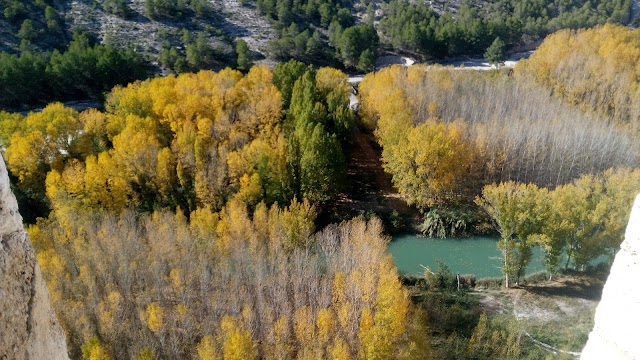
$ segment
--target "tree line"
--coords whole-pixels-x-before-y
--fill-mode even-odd
[[[133,51],[117,49],[107,45],[96,44],[85,34],[77,32],[65,51],[54,50],[50,53],[38,53],[26,51],[19,54],[0,53],[0,87],[7,90],[0,94],[0,107],[7,109],[16,109],[53,100],[60,101],[83,98],[97,98],[117,84],[127,83],[147,76],[147,69],[141,56]]]
[[[464,2],[456,9],[443,8],[442,13],[436,12],[428,2],[411,2],[404,0],[393,0],[384,6],[385,16],[381,19],[379,27],[384,42],[396,48],[407,50],[427,58],[437,58],[467,54],[481,54],[498,37],[510,45],[517,45],[543,38],[547,35],[563,28],[576,29],[607,23],[626,23],[629,19],[631,0],[580,1],[569,3],[561,1],[538,1],[504,0],[475,4]]]
[[[323,202],[337,194],[345,169],[343,146],[349,142],[355,115],[349,107],[350,89],[342,72],[328,68],[315,70],[295,61],[277,66],[273,73],[265,67],[253,67],[245,77],[240,72],[228,69],[217,73],[206,71],[154,79],[115,88],[106,98],[106,112],[90,110],[79,113],[58,103],[47,106],[43,111],[22,116],[2,112],[0,141],[6,149],[6,157],[22,205],[33,210],[28,220],[47,215],[49,210],[71,205],[76,208],[105,209],[118,212],[130,207],[145,212],[167,207],[183,209],[187,214],[200,207],[208,207],[218,212],[231,197],[253,206],[264,200],[267,204],[290,202],[294,198]],[[283,104],[288,107],[284,117]]]
[[[634,198],[640,191],[640,170],[621,169],[616,171],[610,170],[600,174],[583,176],[567,184],[558,186],[553,189],[542,188],[535,185],[512,182],[488,185],[483,188],[482,195],[475,202],[488,212],[495,224],[501,236],[498,246],[502,253],[504,274],[506,287],[524,277],[534,247],[539,246],[543,249],[545,268],[550,277],[562,268],[568,269],[571,264],[574,269],[583,270],[598,258],[606,255],[613,256],[622,242]]]
[[[350,1],[326,2],[320,1],[258,0],[255,5],[272,23],[279,31],[279,38],[270,43],[270,54],[277,59],[286,60],[293,58],[309,63],[338,64],[364,71],[372,70],[379,42],[383,45],[428,59],[474,54],[481,55],[497,38],[511,46],[528,45],[560,29],[576,29],[607,23],[625,23],[629,21],[631,0],[580,1],[569,3],[557,0],[550,3],[536,0],[505,0],[475,3],[463,2],[460,6],[449,7],[445,4],[396,0],[379,4],[364,2],[357,5],[366,7],[366,16],[358,22],[350,12],[357,6]],[[375,33],[375,37],[365,36],[354,42],[352,35],[368,26]],[[374,26],[376,11],[382,12],[379,23]],[[355,48],[358,53],[355,59],[347,53]],[[328,38],[322,37],[320,29],[328,30]],[[350,36],[342,36],[347,29],[351,32]]]
[[[640,56],[639,30],[613,25],[606,25],[591,29],[574,31],[566,30],[560,31],[548,37],[530,58],[517,66],[515,75],[533,79],[569,104],[575,105],[588,112],[597,114],[606,119],[610,119],[623,129],[637,136],[640,130],[640,98],[639,81],[637,77],[637,63]]]
[[[61,211],[28,230],[38,253],[38,259],[46,276],[53,305],[66,332],[72,358],[101,359],[150,358],[245,359],[269,358],[292,359],[422,359],[429,354],[424,319],[410,301],[408,291],[401,286],[392,258],[388,255],[380,221],[359,219],[332,226],[314,234],[314,208],[307,203],[294,202],[284,208],[259,204],[251,214],[245,204],[232,201],[218,214],[204,208],[196,210],[187,218],[180,212],[160,211],[140,216],[129,210],[119,214],[87,211]]]

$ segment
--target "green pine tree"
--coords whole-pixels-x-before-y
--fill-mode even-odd
[[[237,66],[239,70],[248,71],[253,65],[253,60],[251,52],[245,40],[239,39],[236,44],[237,62]]]
[[[506,45],[498,36],[493,42],[487,49],[484,55],[485,58],[492,64],[498,65],[506,60],[508,57]]]

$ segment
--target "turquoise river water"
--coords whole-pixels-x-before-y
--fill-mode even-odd
[[[460,239],[454,238],[438,239],[419,237],[412,235],[395,236],[388,247],[401,274],[406,275],[421,275],[423,271],[422,265],[428,267],[433,271],[437,271],[437,262],[441,261],[448,266],[453,273],[466,274],[474,274],[477,278],[490,277],[501,277],[501,271],[500,252],[496,246],[497,238],[477,237]],[[527,275],[544,269],[542,252],[539,248],[535,248],[533,258],[527,268]]]

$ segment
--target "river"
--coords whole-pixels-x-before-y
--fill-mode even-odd
[[[388,250],[392,254],[395,263],[402,275],[421,275],[424,271],[422,266],[429,267],[432,271],[436,271],[438,261],[442,261],[453,273],[468,274],[474,274],[477,278],[490,277],[501,277],[501,255],[496,245],[497,238],[483,237],[438,239],[418,237],[413,235],[395,236],[388,246]],[[535,248],[533,258],[527,269],[527,274],[544,270],[542,250]]]

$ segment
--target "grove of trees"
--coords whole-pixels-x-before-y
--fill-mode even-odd
[[[516,45],[537,38],[541,38],[557,30],[565,28],[574,29],[587,27],[611,22],[624,23],[629,20],[631,0],[579,1],[570,3],[561,1],[533,1],[505,0],[481,2],[473,4],[465,2],[455,10],[445,7],[441,15],[431,7],[432,2],[412,2],[405,0],[392,0],[384,7],[385,15],[379,25],[383,41],[395,47],[413,52],[425,57],[441,57],[464,54],[482,54],[497,36],[510,45]]]
[[[591,29],[574,31],[566,30],[560,31],[548,37],[529,59],[518,65],[515,71],[516,75],[529,78],[550,89],[554,94],[568,103],[577,106],[587,112],[597,114],[606,119],[610,119],[626,131],[631,131],[636,137],[640,132],[640,91],[637,66],[640,55],[640,30],[614,25],[606,25]]]
[[[128,83],[147,76],[147,69],[140,55],[130,50],[119,50],[108,45],[94,44],[86,34],[75,33],[67,49],[62,52],[55,50],[51,53],[34,53],[27,51],[17,54],[0,53],[0,87],[7,90],[0,93],[0,107],[7,109],[16,109],[28,105],[43,104],[47,101],[55,100],[59,101],[101,97],[103,93],[110,90],[114,85]]]
[[[27,218],[46,215],[47,207],[57,209],[65,207],[103,209],[118,212],[130,207],[145,212],[166,207],[183,209],[187,214],[201,206],[219,211],[230,198],[239,199],[251,207],[264,200],[267,204],[288,203],[294,198],[326,201],[339,191],[337,184],[345,170],[342,144],[348,142],[355,118],[349,107],[349,93],[345,75],[334,69],[306,70],[302,64],[304,72],[279,83],[291,90],[287,115],[283,120],[282,97],[272,80],[274,75],[265,67],[253,67],[244,78],[239,71],[204,72],[154,79],[115,88],[107,97],[105,113],[90,109],[81,113],[54,103],[39,113],[31,113],[25,117],[7,114],[0,116],[3,129],[1,141],[6,148],[7,163],[17,180],[16,188],[30,207],[39,210]]]
[[[557,273],[564,255],[564,268],[583,269],[601,255],[612,255],[621,242],[633,197],[640,189],[637,167],[640,153],[634,136],[613,123],[571,107],[523,77],[513,78],[497,73],[480,73],[414,66],[409,68],[391,67],[365,77],[359,87],[362,125],[372,129],[382,149],[383,168],[392,176],[392,183],[408,203],[416,205],[424,214],[423,232],[432,236],[444,236],[468,232],[474,222],[482,222],[482,207],[502,236],[498,246],[503,253],[505,284],[522,279],[535,246],[543,247],[548,274]]]
[[[62,47],[69,39],[64,30],[64,17],[57,11],[55,2],[40,0],[0,0],[0,21],[3,27],[3,49],[14,49],[22,51],[26,50],[33,51],[45,47],[49,48],[54,47]]]
[[[94,359],[149,358],[251,359],[255,358],[308,359],[421,359],[430,354],[423,315],[413,307],[386,247],[381,221],[356,219],[315,232],[316,206],[334,194],[344,169],[342,145],[348,143],[354,121],[348,98],[350,91],[345,75],[336,69],[311,69],[297,62],[278,65],[273,73],[265,67],[253,67],[245,76],[234,70],[170,76],[117,87],[107,96],[106,111],[88,110],[80,113],[57,102],[26,116],[2,113],[0,137],[17,190],[51,207],[28,229],[50,289],[51,299],[68,336],[72,357]],[[288,108],[283,112],[284,99],[277,87],[282,87]]]
[[[268,358],[291,359],[423,359],[429,352],[424,319],[410,303],[408,291],[401,286],[396,269],[388,252],[380,221],[359,219],[332,226],[313,234],[315,210],[306,203],[294,202],[285,209],[260,203],[251,214],[246,205],[232,201],[219,214],[198,208],[188,219],[180,212],[161,211],[137,217],[133,211],[107,214],[88,211],[58,212],[28,229],[47,279],[52,301],[68,337],[72,358],[107,359],[132,358],[146,354],[154,358],[245,359]]]
[[[542,89],[526,81],[516,81],[506,76],[417,66],[406,68],[395,66],[366,76],[359,87],[360,113],[365,126],[375,131],[376,137],[382,148],[383,167],[393,176],[394,184],[409,203],[424,209],[441,204],[452,204],[473,200],[485,184],[510,180],[550,187],[564,184],[584,174],[596,174],[613,167],[632,167],[638,164],[639,148],[633,137],[611,124],[566,105]]]
[[[505,284],[508,287],[512,278],[516,283],[523,278],[535,246],[541,246],[545,255],[545,268],[550,277],[562,268],[567,269],[571,263],[573,268],[580,270],[585,269],[591,262],[604,255],[612,255],[621,244],[634,198],[640,191],[640,170],[621,169],[617,171],[610,170],[598,175],[585,175],[567,184],[558,186],[551,190],[531,184],[509,182],[484,186],[482,196],[477,198],[476,202],[487,211],[495,223],[501,238],[497,245],[502,252]]]

